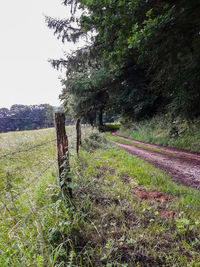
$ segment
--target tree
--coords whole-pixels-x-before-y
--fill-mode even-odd
[[[62,41],[71,41],[76,42],[79,38],[87,36],[92,42],[83,49],[71,56],[64,59],[51,61],[55,67],[63,66],[67,68],[66,84],[69,88],[73,79],[82,83],[84,88],[87,83],[98,93],[99,87],[95,87],[89,82],[91,73],[96,72],[105,67],[108,72],[114,74],[114,80],[119,82],[115,93],[112,86],[106,90],[109,101],[114,99],[115,104],[112,108],[118,111],[121,115],[141,118],[145,116],[152,115],[159,111],[169,110],[186,115],[195,116],[200,115],[199,107],[200,101],[199,76],[200,68],[198,63],[200,54],[199,16],[200,6],[200,0],[161,1],[157,0],[152,1],[140,0],[131,1],[119,0],[67,0],[63,3],[72,8],[71,17],[65,20],[58,20],[46,17],[47,24]],[[96,98],[97,94],[91,94],[88,92],[87,100],[85,106],[91,105],[91,111],[96,111],[93,107],[97,105]],[[82,11],[82,15],[76,19],[77,26],[74,25],[77,7]],[[73,101],[77,101],[81,98],[79,93],[73,92]],[[69,97],[66,93],[60,96],[64,101],[64,96]],[[82,63],[84,55],[87,65]],[[101,75],[102,80],[99,84],[103,84],[104,79]],[[75,103],[74,108],[81,106]],[[85,81],[81,75],[87,77]],[[113,86],[113,77],[110,82]],[[104,97],[100,102],[104,103]]]
[[[47,104],[29,106],[25,105],[16,105],[16,104],[11,106],[10,110],[5,108],[0,109],[0,132],[14,131],[19,130],[28,130],[40,128],[52,127],[53,125],[53,118],[54,108],[51,106]]]
[[[65,86],[60,97],[63,100],[65,109],[69,111],[71,110],[75,118],[81,118],[89,121],[93,124],[96,119],[97,115],[98,117],[99,125],[102,126],[103,124],[103,113],[106,108],[107,104],[109,100],[108,88],[111,77],[111,74],[102,68],[102,69],[97,70],[86,73],[78,74],[74,75],[74,76],[63,81],[63,83]]]

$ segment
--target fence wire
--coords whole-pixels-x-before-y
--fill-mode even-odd
[[[35,211],[33,211],[33,207],[30,208],[32,209],[31,211],[25,218],[23,222],[21,221],[18,222],[8,233],[8,234],[12,232],[16,227],[18,228],[13,234],[11,239],[6,243],[2,249],[0,249],[0,254],[2,254],[5,252],[3,251],[12,240],[14,240],[14,238],[18,232],[20,226],[24,226],[27,222],[28,219],[32,216]],[[22,193],[24,193],[28,187],[37,180],[48,170],[55,164],[57,160],[54,160],[41,174],[34,179],[24,188],[16,195],[15,194],[15,199],[14,199],[8,204],[5,204],[2,202],[4,204],[3,208],[0,209],[0,211],[5,208],[7,208],[9,204],[13,203]],[[41,198],[40,197],[40,201],[48,197],[49,196],[45,195]],[[38,210],[40,210],[44,208],[43,206],[42,208]]]
[[[16,121],[30,121],[30,118],[2,118],[1,116],[0,120],[6,120],[11,121],[9,120]],[[35,123],[39,123],[41,121],[39,120],[31,120],[31,122]]]
[[[0,211],[4,209],[8,208],[8,207],[10,204],[15,202],[17,198],[18,200],[19,196],[23,194],[26,190],[27,189],[37,180],[43,176],[43,174],[55,164],[57,160],[53,160],[55,161],[51,162],[51,164],[40,173],[40,175],[32,179],[31,182],[28,183],[20,192],[13,196],[9,203],[8,204],[4,204],[2,201],[3,205],[2,209],[1,207],[0,210]]]
[[[39,209],[37,209],[37,211],[31,206],[31,212],[25,217],[24,221],[20,221],[14,226],[12,228],[8,233],[8,235],[16,228],[18,229],[12,234],[12,238],[10,238],[10,240],[4,245],[2,249],[0,249],[0,254],[2,255],[4,252],[5,254],[4,250],[8,245],[9,243],[10,245],[11,241],[13,241],[15,237],[19,230],[20,225],[21,226],[25,226],[29,218],[35,213],[39,211],[40,210],[44,209],[46,206]],[[45,195],[39,200],[41,201],[48,197],[49,196]]]
[[[31,147],[27,149],[15,151],[7,154],[2,155],[0,158],[1,159],[5,158],[6,157],[14,155],[19,153],[26,152],[30,151],[38,147],[40,147],[56,141],[56,139],[54,139],[49,141],[48,141],[44,143],[39,144]]]
[[[7,234],[9,239],[9,240],[5,245],[4,244],[0,250],[0,255],[2,255],[5,253],[5,249],[15,238],[17,234],[23,226],[28,225],[27,223],[32,215],[45,208],[44,206],[38,209],[34,207],[29,203],[30,207],[29,205],[30,212],[25,218],[20,220],[9,230]],[[57,161],[57,159],[51,162],[40,174],[35,177],[31,177],[31,181],[22,188],[18,193],[14,195],[9,199],[9,203],[5,203],[0,194],[0,198],[2,206],[0,209],[0,212],[6,209],[9,213],[10,209],[9,206],[15,203],[15,202],[20,196],[26,192],[28,197],[27,189],[35,182],[45,174]],[[38,147],[39,147],[52,143],[56,141],[56,139],[53,139],[48,141],[31,147],[26,149],[20,150],[5,154],[1,156],[0,155],[0,160],[17,154],[30,151]],[[48,195],[44,194],[44,196],[39,199],[40,202],[44,199],[48,197]],[[71,135],[67,135],[67,137],[72,137],[73,135],[72,133]],[[19,120],[19,118],[14,118],[17,120]],[[23,119],[24,118],[20,118],[22,121]]]

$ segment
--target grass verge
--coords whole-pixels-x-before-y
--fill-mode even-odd
[[[184,119],[180,118],[172,119],[169,114],[165,115],[159,116],[158,115],[150,119],[138,122],[130,122],[125,124],[121,126],[118,132],[119,135],[133,139],[149,143],[160,145],[175,147],[192,151],[200,152],[200,132],[199,127],[200,119],[198,118],[194,121],[188,121]]]
[[[5,210],[1,218],[1,244],[9,242],[0,256],[0,266],[68,266],[72,267],[85,266],[127,267],[138,266],[199,266],[200,262],[200,193],[196,190],[175,184],[168,175],[145,162],[107,143],[103,136],[94,131],[86,137],[78,158],[71,155],[71,165],[73,176],[73,199],[64,201],[61,196],[59,186],[51,170],[38,184],[30,190],[29,194],[20,200],[21,210],[13,210],[13,205],[9,206],[9,211]],[[160,192],[161,200],[148,198],[154,192]],[[32,210],[33,216],[23,219]],[[147,197],[143,197],[136,192],[146,193]],[[19,223],[20,219],[24,224]]]
[[[149,147],[144,145],[138,144],[135,143],[127,140],[124,140],[118,137],[114,136],[110,133],[106,133],[105,136],[109,139],[115,142],[131,146],[133,146],[147,150],[154,152],[155,152],[165,155],[172,157],[177,157],[177,155],[175,155],[175,154],[160,150],[161,149],[153,148]]]
[[[143,266],[197,266],[200,262],[199,250],[200,246],[200,193],[195,190],[178,185],[171,181],[169,176],[145,162],[130,155],[124,151],[106,145],[102,148],[82,150],[78,159],[74,158],[72,162],[74,179],[74,196],[73,203],[62,207],[62,220],[58,219],[52,232],[55,248],[63,244],[61,255],[56,259],[57,264],[64,264],[70,260],[70,266]],[[162,191],[161,196],[169,196],[166,201],[160,201],[141,198],[137,195],[136,190],[148,194]]]

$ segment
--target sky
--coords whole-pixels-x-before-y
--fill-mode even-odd
[[[67,8],[61,4],[61,0],[28,0],[6,1],[1,0],[0,3],[0,108],[4,107],[9,108],[14,104],[22,104],[27,105],[47,103],[56,106],[60,104],[58,97],[61,92],[62,87],[58,78],[62,74],[51,67],[47,60],[51,58],[56,59],[63,57],[63,51],[69,52],[75,48],[73,44],[69,43],[64,44],[53,35],[53,31],[48,28],[45,23],[44,14],[50,16],[58,18],[66,18],[68,14]]]

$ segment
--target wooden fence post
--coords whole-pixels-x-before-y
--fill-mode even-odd
[[[56,132],[57,148],[58,172],[59,170],[59,180],[63,196],[67,196],[72,197],[72,189],[71,185],[72,179],[70,171],[69,155],[68,146],[68,140],[65,129],[65,117],[64,113],[60,112],[56,113],[55,112],[54,120]]]
[[[81,122],[80,124],[81,120],[79,118],[76,123],[76,151],[78,155],[79,149],[80,144],[81,146]]]

